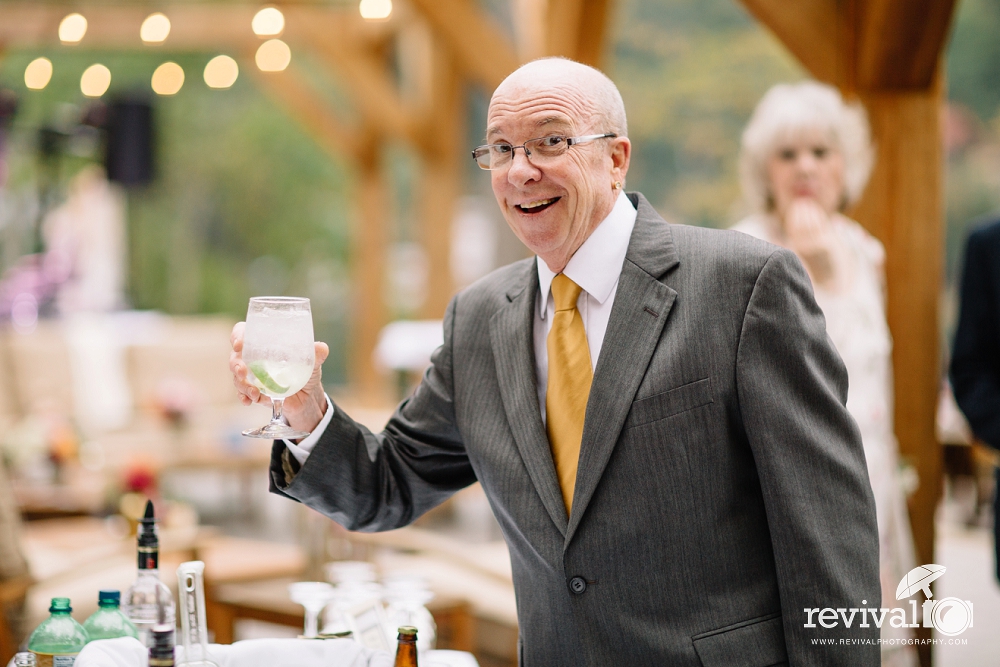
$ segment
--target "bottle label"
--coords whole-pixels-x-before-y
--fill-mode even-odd
[[[158,547],[149,547],[139,546],[137,555],[138,555],[137,563],[138,569],[143,570],[158,569],[158,558],[159,552]]]
[[[173,657],[160,658],[156,658],[150,657],[148,661],[149,667],[175,667],[175,661]]]
[[[36,663],[37,667],[73,667],[78,654],[55,654],[39,653],[33,651],[36,657]]]

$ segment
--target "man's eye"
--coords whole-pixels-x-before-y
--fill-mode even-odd
[[[796,151],[793,149],[784,149],[779,152],[779,159],[786,161],[791,161],[795,160],[796,156]]]
[[[815,147],[813,150],[814,157],[818,159],[822,159],[826,157],[828,153],[828,149],[825,147]]]
[[[548,148],[560,146],[565,140],[565,137],[558,135],[554,135],[546,137],[541,140],[541,145]]]
[[[491,147],[497,153],[503,155],[510,153],[512,149],[512,146],[507,144],[497,144]]]

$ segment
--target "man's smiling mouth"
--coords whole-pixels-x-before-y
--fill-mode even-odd
[[[543,199],[525,203],[526,204],[515,205],[516,209],[523,213],[527,213],[532,214],[540,212],[548,208],[559,200],[560,196],[547,199]]]

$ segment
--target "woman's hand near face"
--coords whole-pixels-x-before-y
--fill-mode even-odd
[[[830,287],[836,282],[838,271],[837,257],[841,255],[838,240],[833,228],[832,214],[828,213],[816,200],[810,197],[795,198],[787,210],[783,225],[787,247],[795,252],[803,262],[814,284],[818,286]]]

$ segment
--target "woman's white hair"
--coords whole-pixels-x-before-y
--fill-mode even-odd
[[[748,204],[756,211],[769,211],[773,206],[768,175],[768,162],[783,142],[793,140],[805,133],[820,130],[828,135],[833,147],[840,152],[844,160],[844,206],[852,205],[859,199],[867,183],[874,161],[874,154],[866,112],[860,102],[846,103],[834,87],[813,81],[774,85],[764,96],[758,104],[742,136],[740,160],[740,176],[742,189]]]

